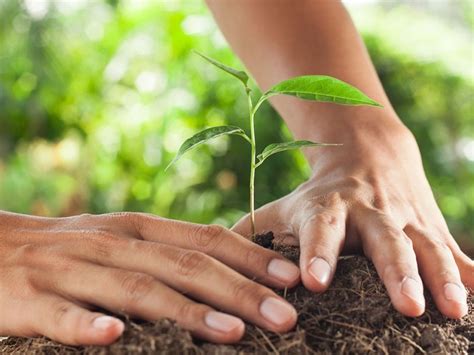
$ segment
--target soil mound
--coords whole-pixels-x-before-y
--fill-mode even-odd
[[[45,354],[153,354],[161,353],[180,354],[259,354],[267,353],[296,354],[319,354],[340,353],[363,354],[420,354],[427,353],[460,354],[474,353],[474,321],[473,292],[469,297],[469,315],[458,321],[447,319],[438,312],[430,296],[427,294],[427,309],[424,315],[416,319],[404,317],[394,310],[372,264],[364,256],[341,257],[338,266],[336,276],[329,290],[321,294],[313,294],[301,286],[279,293],[295,306],[299,315],[297,327],[291,332],[286,334],[274,334],[248,324],[244,338],[235,345],[218,345],[193,340],[190,334],[169,320],[162,320],[152,323],[126,320],[127,324],[126,331],[116,343],[106,347],[77,347],[63,346],[44,338],[9,338],[0,342],[0,353]],[[296,261],[298,257],[298,250],[294,248],[277,248],[286,256]]]

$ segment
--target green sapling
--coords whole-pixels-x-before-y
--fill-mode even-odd
[[[251,230],[252,236],[255,236],[255,174],[256,169],[270,156],[279,152],[306,147],[326,146],[335,144],[320,143],[304,140],[270,144],[259,154],[256,153],[256,142],[254,121],[256,112],[262,104],[271,97],[277,95],[288,95],[298,97],[302,99],[348,105],[365,105],[382,107],[381,105],[368,97],[358,89],[340,80],[329,76],[319,75],[308,75],[295,77],[278,83],[269,90],[261,95],[257,102],[253,104],[248,83],[249,77],[247,73],[230,67],[200,53],[196,53],[220,69],[235,77],[242,82],[247,96],[249,115],[249,123],[250,137],[242,128],[235,126],[220,126],[208,128],[187,139],[180,147],[178,153],[166,169],[174,163],[186,152],[214,138],[224,135],[238,135],[245,139],[250,145],[251,150],[250,163],[250,208]]]

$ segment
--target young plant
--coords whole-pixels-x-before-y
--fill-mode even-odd
[[[236,78],[243,84],[248,101],[250,137],[242,128],[235,126],[220,126],[208,128],[203,130],[184,141],[175,157],[167,167],[166,170],[179,159],[183,154],[212,139],[225,135],[236,135],[245,139],[250,145],[251,150],[250,161],[250,183],[249,187],[250,199],[251,232],[253,237],[255,236],[255,189],[254,185],[256,169],[271,155],[284,151],[307,147],[339,145],[335,144],[319,143],[306,140],[300,140],[281,143],[273,143],[264,148],[262,152],[257,155],[254,120],[257,111],[262,104],[271,97],[277,95],[288,95],[298,97],[302,99],[323,102],[328,102],[345,105],[365,105],[382,107],[381,105],[368,97],[355,87],[333,77],[321,75],[308,75],[295,77],[278,83],[262,95],[254,105],[251,96],[251,90],[248,85],[249,75],[244,71],[238,70],[223,64],[203,54],[195,52],[200,56],[212,64]]]

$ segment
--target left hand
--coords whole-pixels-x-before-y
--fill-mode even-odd
[[[334,274],[339,254],[360,251],[372,260],[386,287],[394,307],[406,316],[419,316],[424,312],[425,304],[422,279],[431,292],[440,311],[448,317],[460,318],[468,312],[464,285],[474,288],[474,262],[462,252],[451,234],[437,205],[423,170],[420,154],[415,140],[409,131],[401,125],[380,131],[362,139],[357,138],[341,147],[323,148],[317,152],[319,158],[314,165],[313,176],[290,194],[255,211],[257,232],[272,231],[280,242],[299,244],[301,250],[300,265],[303,284],[312,291],[319,292],[326,290]],[[250,222],[247,215],[235,225],[234,231],[249,236]]]

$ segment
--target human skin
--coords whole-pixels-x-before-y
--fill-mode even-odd
[[[344,107],[327,104],[315,104],[281,96],[271,100],[297,138],[345,144],[341,147],[305,150],[305,154],[313,169],[313,176],[291,194],[258,210],[257,226],[260,231],[272,230],[281,238],[301,246],[301,276],[305,286],[317,292],[326,290],[333,276],[339,252],[364,251],[374,262],[397,309],[408,315],[418,316],[424,310],[421,276],[433,294],[440,310],[452,318],[460,317],[467,312],[466,297],[462,284],[473,287],[473,262],[461,252],[450,234],[426,180],[415,140],[400,121],[386,97],[361,41],[342,5],[334,1],[287,1],[253,0],[219,1],[209,3],[225,35],[264,89],[281,80],[304,74],[329,74],[353,84],[384,105],[384,109]],[[67,344],[109,344],[123,332],[123,322],[93,310],[94,306],[147,319],[171,318],[203,339],[225,343],[239,340],[244,331],[243,319],[271,330],[283,332],[293,327],[296,321],[296,312],[269,289],[249,279],[274,287],[294,286],[299,280],[299,272],[276,253],[263,249],[219,226],[205,226],[170,220],[143,214],[124,213],[95,216],[85,215],[63,218],[43,218],[0,212],[0,335],[36,336],[43,335]],[[235,226],[235,231],[247,236],[251,228],[246,217]]]
[[[338,256],[342,253],[361,251],[373,261],[379,275],[386,287],[394,307],[406,316],[420,316],[425,310],[423,282],[430,291],[440,311],[448,317],[459,318],[468,312],[465,286],[474,287],[474,262],[462,252],[451,234],[437,205],[423,169],[420,153],[413,135],[403,124],[390,104],[362,41],[342,4],[335,0],[301,0],[296,2],[289,0],[246,0],[236,1],[206,0],[225,37],[255,78],[260,87],[265,90],[280,81],[299,75],[320,74],[330,75],[352,84],[383,105],[383,108],[339,106],[334,104],[309,102],[297,98],[280,96],[272,98],[271,102],[286,122],[296,138],[328,143],[342,143],[343,146],[303,150],[313,172],[311,178],[290,194],[257,210],[256,215],[257,232],[271,230],[281,239],[301,246],[300,268],[303,285],[317,293],[326,290],[335,272]],[[243,235],[250,236],[250,217],[245,216],[233,229]]]
[[[260,247],[241,236],[218,225],[201,225],[166,219],[151,215],[136,213],[119,213],[100,215],[85,215],[63,218],[45,218],[0,212],[0,336],[34,336],[43,335],[60,342],[73,345],[86,344],[104,345],[115,341],[123,331],[124,325],[120,320],[97,311],[97,306],[113,312],[153,320],[165,317],[172,319],[199,338],[218,343],[230,343],[240,340],[244,331],[243,319],[273,331],[285,332],[296,324],[296,311],[283,299],[262,284],[278,288],[291,287],[300,281],[299,268],[277,253]]]

